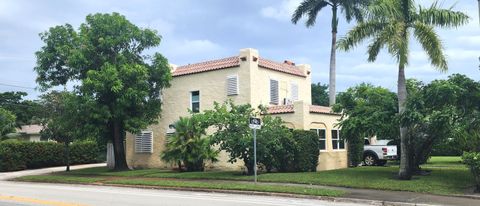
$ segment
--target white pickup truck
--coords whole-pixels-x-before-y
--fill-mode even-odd
[[[364,152],[364,156],[363,154],[364,159],[363,163],[367,166],[373,166],[375,165],[382,166],[386,164],[387,160],[393,160],[397,159],[397,146],[395,145],[388,145],[388,143],[392,141],[390,140],[379,140],[374,144],[370,144],[370,141],[367,139],[365,139]]]

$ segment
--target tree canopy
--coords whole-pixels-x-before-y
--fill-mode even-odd
[[[105,138],[113,141],[115,157],[115,170],[127,169],[123,141],[125,137],[125,132],[137,133],[143,128],[157,121],[161,108],[161,90],[169,85],[171,77],[170,70],[167,59],[160,54],[146,55],[144,51],[154,48],[160,44],[161,38],[154,30],[141,28],[133,24],[123,16],[117,13],[103,14],[97,14],[87,15],[85,22],[76,30],[69,24],[53,27],[40,35],[44,45],[36,54],[38,63],[34,69],[38,74],[37,81],[41,89],[46,90],[54,86],[64,85],[70,82],[77,83],[75,91],[81,98],[84,105],[88,106],[85,115],[90,118],[89,122],[101,128],[105,134]]]
[[[24,92],[5,92],[0,94],[0,107],[1,107],[13,113],[16,117],[16,122],[15,124],[17,128],[23,125],[34,124],[40,123],[41,119],[43,118],[45,114],[41,105],[37,101],[25,100],[23,98],[28,94]]]
[[[311,87],[312,104],[315,105],[325,106],[329,106],[329,102],[328,85],[319,83],[313,84],[312,82]]]

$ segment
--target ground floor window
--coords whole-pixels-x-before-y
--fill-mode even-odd
[[[334,150],[340,150],[345,149],[345,141],[341,138],[340,134],[340,130],[334,129],[332,131],[331,129],[332,135],[332,145]]]
[[[319,138],[319,149],[322,150],[326,150],[326,130],[324,129],[311,129],[311,131],[315,132]]]

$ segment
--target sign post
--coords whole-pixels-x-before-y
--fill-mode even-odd
[[[252,117],[249,120],[249,126],[252,130],[253,128],[253,135],[254,153],[254,181],[256,184],[257,180],[257,166],[256,149],[256,130],[261,128],[261,122],[260,118],[256,118]]]

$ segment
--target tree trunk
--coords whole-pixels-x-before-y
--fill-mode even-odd
[[[123,128],[120,122],[116,120],[113,120],[113,124],[111,124],[112,127],[113,139],[115,163],[114,170],[127,170],[129,169],[127,164],[126,161],[125,149],[124,144],[124,134]]]
[[[329,81],[329,105],[332,106],[336,101],[336,51],[337,31],[338,20],[337,17],[337,7],[333,5],[332,10],[332,34],[331,49],[330,60]]]
[[[411,175],[409,153],[408,145],[407,128],[400,125],[401,152],[400,165],[399,175],[399,179],[404,180],[411,180]],[[405,110],[405,106],[407,95],[406,86],[405,71],[405,66],[400,63],[399,67],[398,80],[398,98],[399,110],[399,114],[402,114]]]
[[[69,146],[69,142],[65,142],[64,145],[65,143],[65,150],[66,166],[66,171],[69,172],[70,170],[70,155]]]

